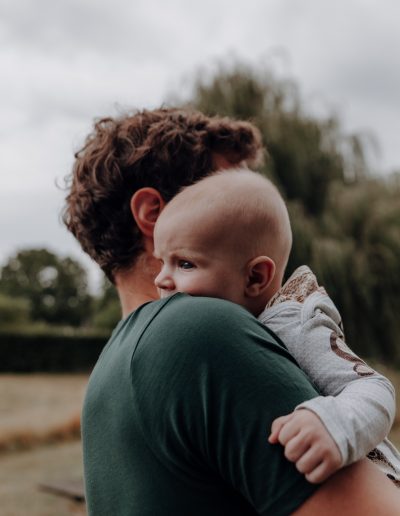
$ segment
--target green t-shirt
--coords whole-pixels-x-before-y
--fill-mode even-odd
[[[317,394],[304,374],[297,366],[287,351],[261,323],[244,309],[227,301],[178,294],[168,298],[143,305],[118,325],[100,357],[90,378],[83,411],[82,426],[86,491],[89,515],[185,516],[288,515],[312,494],[314,489],[284,456],[282,446],[267,443],[272,421],[279,416],[291,412],[297,404]]]

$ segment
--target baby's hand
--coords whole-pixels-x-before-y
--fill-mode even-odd
[[[336,444],[323,424],[316,414],[307,409],[299,409],[288,415],[277,418],[273,421],[270,435],[268,441],[273,444],[278,443],[284,445],[286,458],[296,464],[296,468],[302,473],[304,473],[307,480],[312,483],[319,483],[324,481],[331,475],[341,467],[342,461],[340,452]]]

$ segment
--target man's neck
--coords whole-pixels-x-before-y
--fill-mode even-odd
[[[159,262],[145,253],[138,258],[138,259],[133,267],[129,270],[118,272],[115,276],[115,281],[122,309],[122,317],[124,318],[141,305],[147,302],[159,299],[158,293],[154,283],[154,279],[159,271]]]

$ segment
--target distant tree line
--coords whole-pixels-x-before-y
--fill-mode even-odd
[[[260,72],[239,63],[229,69],[222,68],[212,77],[195,81],[190,105],[208,114],[226,115],[234,118],[251,120],[261,129],[268,154],[262,173],[271,178],[279,188],[287,202],[294,234],[293,251],[288,265],[287,274],[303,263],[310,265],[341,311],[348,343],[363,356],[400,365],[400,295],[400,175],[394,173],[389,177],[379,177],[371,171],[367,158],[369,142],[359,135],[346,135],[336,117],[321,119],[307,114],[296,84],[290,80],[282,80],[265,71]],[[21,250],[2,267],[0,275],[0,324],[26,324],[29,320],[51,324],[92,327],[110,330],[121,316],[114,287],[105,280],[99,296],[91,296],[88,290],[86,273],[79,263],[70,258],[61,258],[44,249]]]

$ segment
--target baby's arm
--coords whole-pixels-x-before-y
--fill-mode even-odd
[[[390,382],[370,368],[345,345],[340,324],[340,316],[336,308],[328,296],[317,293],[304,303],[301,312],[301,324],[282,327],[270,325],[275,332],[280,336],[301,367],[324,395],[305,402],[298,407],[294,413],[274,421],[270,442],[281,442],[285,447],[285,453],[307,477],[312,482],[321,482],[342,465],[349,464],[363,457],[377,445],[389,432],[395,413],[394,390]],[[338,450],[342,459],[338,462]],[[306,443],[301,443],[300,434]],[[307,428],[307,438],[303,435]]]

